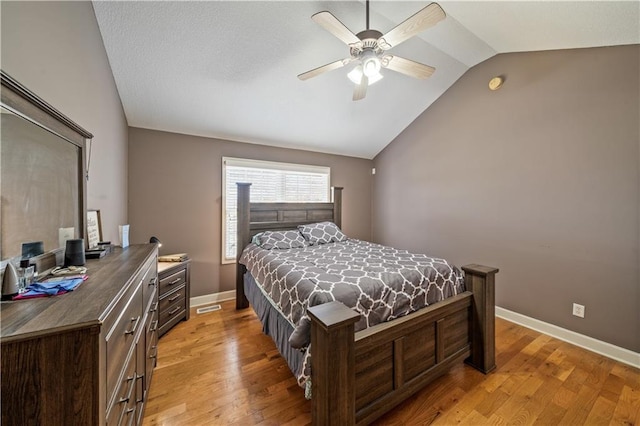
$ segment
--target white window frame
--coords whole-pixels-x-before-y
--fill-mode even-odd
[[[226,165],[238,167],[279,170],[284,171],[327,174],[327,185],[326,202],[330,201],[331,197],[331,168],[326,166],[320,166],[300,164],[247,159],[230,157],[222,157],[222,190],[221,217],[222,221],[221,250],[221,264],[228,264],[236,263],[236,258],[226,258],[227,233],[226,224],[227,220],[226,185]]]

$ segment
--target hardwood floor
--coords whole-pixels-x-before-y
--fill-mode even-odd
[[[381,425],[426,424],[511,424],[570,425],[591,424],[640,425],[640,371],[607,358],[501,319],[496,319],[496,334],[497,370],[487,376],[465,365],[459,366],[380,419],[375,423]],[[301,425],[310,424],[310,405],[270,338],[262,334],[261,325],[251,308],[236,312],[234,301],[222,302],[222,310],[199,315],[193,309],[190,321],[180,323],[160,340],[158,364],[154,372],[144,420],[144,425]]]

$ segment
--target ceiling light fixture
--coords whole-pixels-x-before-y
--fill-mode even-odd
[[[356,85],[360,84],[363,74],[363,69],[362,65],[358,65],[351,71],[347,75],[350,80]],[[378,72],[373,75],[369,77],[368,84],[371,85],[379,81],[383,78],[382,74]]]
[[[364,74],[368,77],[371,78],[379,73],[381,66],[380,60],[377,56],[373,50],[368,49],[363,52],[361,56],[362,65]]]

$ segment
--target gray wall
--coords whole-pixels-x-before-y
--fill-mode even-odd
[[[343,198],[343,218],[342,227],[347,235],[362,239],[371,239],[371,173],[372,161],[368,160],[289,149],[271,147],[136,128],[129,128],[129,214],[132,243],[148,241],[150,236],[155,235],[164,243],[160,254],[187,252],[192,259],[191,296],[199,296],[235,289],[235,264],[221,265],[221,181],[223,156],[326,166],[331,167],[331,185],[344,187]]]
[[[639,221],[640,165],[639,105],[640,47],[635,46],[499,55],[469,70],[464,76],[374,159],[373,238],[379,242],[448,258],[458,264],[475,262],[498,267],[496,305],[635,351],[640,351]],[[502,89],[491,93],[486,84],[495,75],[505,75],[506,81]],[[573,301],[587,306],[584,320],[570,315]]]
[[[0,5],[1,17],[1,63],[2,69],[94,135],[88,186],[88,208],[101,210],[105,238],[117,242],[117,226],[127,222],[127,123],[107,58],[91,2],[22,2],[1,1]]]

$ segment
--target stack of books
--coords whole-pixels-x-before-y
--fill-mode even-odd
[[[182,262],[188,260],[188,255],[185,253],[179,253],[177,254],[163,255],[158,257],[158,261],[161,262]]]

